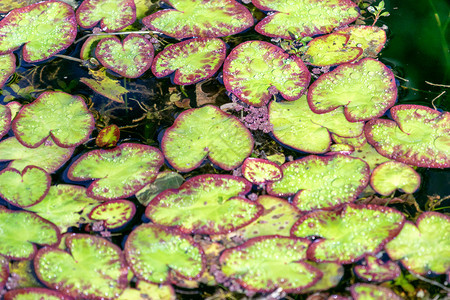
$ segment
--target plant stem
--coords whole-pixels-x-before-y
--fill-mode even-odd
[[[442,81],[446,82],[449,74],[450,64],[450,58],[449,47],[446,40],[446,31],[448,26],[450,22],[450,12],[446,19],[445,23],[443,25],[442,23],[435,5],[434,6],[433,0],[428,0],[429,3],[433,11],[440,34],[441,37],[440,40],[441,45],[445,59],[446,69],[445,67],[444,80]]]

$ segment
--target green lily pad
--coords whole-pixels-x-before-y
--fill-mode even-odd
[[[147,39],[138,34],[129,34],[122,42],[116,37],[105,38],[100,40],[96,46],[95,55],[102,65],[115,72],[127,78],[135,78],[139,77],[151,67],[154,55],[154,49],[152,43]]]
[[[76,18],[79,25],[84,28],[91,28],[95,26],[100,22],[100,28],[106,32],[113,32],[118,31],[132,24],[136,19],[136,8],[133,0],[84,0],[78,8],[76,12]]]
[[[280,180],[283,176],[282,171],[279,165],[273,162],[263,159],[251,158],[247,158],[242,165],[242,171],[244,178],[245,178],[254,184],[262,184],[267,182]]]
[[[30,260],[35,256],[37,249],[35,244],[44,245],[56,245],[60,239],[60,234],[58,229],[55,225],[31,212],[17,211],[10,210],[0,205],[0,254],[8,258],[16,260]]]
[[[23,105],[16,101],[13,101],[9,102],[5,105],[10,109],[11,113],[11,119],[12,121],[20,110],[22,106]]]
[[[448,272],[450,268],[450,258],[449,254],[450,244],[450,218],[446,215],[435,212],[425,212],[420,215],[416,222],[416,226],[410,222],[406,222],[402,230],[393,240],[386,244],[385,249],[389,256],[394,260],[400,260],[405,267],[410,271],[419,274],[425,275],[433,272],[439,274],[443,274]]]
[[[156,56],[152,65],[152,72],[157,77],[164,77],[175,72],[173,79],[174,84],[179,85],[190,85],[209,78],[213,76],[219,69],[226,57],[226,44],[220,39],[197,38],[170,45],[167,47]]]
[[[8,291],[4,296],[4,300],[36,300],[40,299],[51,300],[73,300],[73,298],[57,291],[52,290],[44,288],[29,287],[29,288],[16,289]]]
[[[420,181],[420,176],[414,169],[403,163],[394,161],[390,161],[379,165],[373,170],[370,181],[370,184],[375,191],[380,194],[386,196],[391,194],[397,189],[401,190],[402,192],[412,194],[419,188],[421,180]]]
[[[174,289],[171,285],[162,285],[150,283],[141,280],[137,282],[136,288],[128,288],[124,290],[124,291],[117,300],[144,300],[148,299],[153,300],[176,300],[176,295]]]
[[[83,44],[83,45],[80,51],[80,57],[81,59],[86,61],[90,59],[95,57],[95,50],[99,41],[105,38],[115,37],[113,36],[115,35],[95,35],[88,37]]]
[[[392,280],[400,276],[401,270],[398,264],[392,261],[383,262],[382,260],[375,257],[375,256],[367,255],[363,265],[358,265],[354,267],[354,271],[356,275],[366,281],[375,282],[380,282]]]
[[[349,36],[349,39],[347,43],[347,47],[358,47],[363,49],[363,53],[358,59],[369,57],[376,57],[378,53],[382,50],[386,42],[386,32],[382,29],[380,27],[374,26],[358,25],[360,26],[351,26],[344,28],[335,31],[336,34],[344,34]]]
[[[22,54],[25,61],[30,63],[42,61],[67,48],[74,42],[77,32],[77,27],[75,14],[71,6],[63,2],[51,0],[52,1],[44,1],[24,7],[13,10],[7,14],[7,16],[0,21],[0,35],[2,38],[0,41],[0,55],[9,53],[24,45]]]
[[[193,241],[192,237],[180,233],[175,230],[171,230],[151,224],[143,224],[134,229],[127,239],[124,250],[128,263],[136,276],[140,279],[156,283],[166,283],[170,281],[173,271],[183,278],[192,279],[198,278],[203,272],[205,268],[205,260],[204,253],[201,247]]]
[[[209,0],[205,1],[201,0],[162,0],[167,4],[171,5],[174,9],[164,9],[142,19],[142,23],[151,30],[159,31],[171,37],[180,39],[194,37],[221,37],[236,34],[250,28],[253,24],[253,17],[246,7],[234,0]]]
[[[48,173],[52,173],[59,169],[73,154],[75,147],[65,148],[60,147],[54,143],[52,139],[47,139],[46,141],[36,148],[29,148],[23,145],[14,137],[11,137],[0,142],[0,161],[11,161],[8,167],[23,171],[24,168],[29,165],[33,165],[42,168]]]
[[[243,178],[229,175],[218,175],[207,174],[196,176],[191,178],[181,185],[179,189],[166,190],[161,193],[151,201],[144,214],[155,223],[166,226],[175,226],[185,233],[210,234],[216,234],[228,232],[235,230],[248,224],[255,220],[262,212],[263,208],[258,204],[244,198],[238,197],[247,194],[251,188],[251,184]]]
[[[358,283],[350,287],[351,294],[354,300],[401,300],[403,299],[390,289],[385,287],[370,284]]]
[[[7,54],[0,55],[0,89],[4,87],[3,86],[11,75],[14,74],[16,67],[16,59],[14,54],[11,53]]]
[[[321,271],[304,261],[306,258],[306,251],[310,243],[307,239],[299,238],[275,236],[256,237],[235,248],[226,249],[220,257],[221,268],[223,273],[227,276],[236,279],[238,283],[248,290],[260,292],[271,292],[279,288],[286,292],[298,292],[315,284],[323,275]]]
[[[232,170],[241,164],[245,158],[251,154],[254,143],[253,138],[250,132],[237,118],[222,111],[218,108],[210,105],[204,107],[186,110],[178,116],[173,125],[165,131],[161,144],[161,148],[169,164],[178,170],[184,172],[188,172],[200,166],[207,156],[211,162],[223,169],[228,170]]]
[[[82,98],[78,96],[73,96],[63,92],[43,92],[36,100],[29,104],[23,106],[12,123],[12,128],[17,139],[26,146],[34,149],[43,143],[50,135],[57,146],[68,148],[77,146],[87,141],[91,133],[94,128],[95,122],[93,117]]]
[[[332,288],[337,286],[342,278],[344,274],[344,269],[341,264],[333,263],[317,263],[309,261],[305,261],[311,265],[315,268],[322,272],[323,276],[312,286],[301,291],[302,294],[320,291],[324,291]]]
[[[99,147],[115,147],[120,138],[120,130],[118,126],[114,124],[113,124],[103,128],[99,133],[96,139],[96,145]]]
[[[291,0],[287,1],[271,0],[253,0],[252,3],[261,10],[266,11],[274,11],[275,13],[268,16],[258,23],[255,28],[258,33],[272,37],[280,37],[286,39],[292,39],[293,35],[296,39],[307,36],[312,36],[331,32],[335,28],[351,23],[356,20],[359,15],[359,11],[355,3],[349,0],[331,0],[327,1],[305,0]]]
[[[0,105],[0,139],[5,135],[7,134],[10,128],[12,118],[11,113],[11,111],[9,107],[4,105]]]
[[[358,205],[348,204],[338,211],[316,211],[308,214],[300,218],[291,230],[291,235],[302,237],[314,236],[319,238],[312,243],[308,249],[308,258],[317,262],[334,262],[344,264],[351,263],[360,259],[369,254],[375,255],[383,246],[386,243],[397,235],[403,226],[404,220],[404,216],[397,210],[387,207],[372,205]]]
[[[40,202],[47,194],[50,188],[51,182],[51,178],[49,174],[39,167],[31,166],[26,166],[22,172],[12,168],[6,168],[0,171],[0,196],[11,204],[22,208],[30,206]]]
[[[378,119],[369,121],[365,127],[365,132],[368,142],[381,154],[386,157],[411,165],[430,168],[450,168],[450,112],[440,112],[424,106],[416,105],[397,105],[390,110],[393,120]]]
[[[4,0],[0,2],[0,12],[1,14],[5,14],[14,9],[20,8],[37,2],[40,2],[40,0]]]
[[[102,220],[105,227],[109,229],[114,229],[119,228],[129,222],[134,216],[136,212],[136,208],[132,201],[125,200],[112,200],[101,204],[92,209],[92,210],[89,214],[89,218],[92,220]]]
[[[34,261],[34,265],[37,277],[46,285],[51,288],[58,290],[65,294],[75,298],[94,299],[114,299],[118,297],[127,284],[127,269],[124,257],[120,248],[105,239],[84,234],[74,234],[66,237],[66,242],[67,252],[60,249],[47,247],[40,250],[36,256]]]
[[[269,106],[269,120],[273,127],[273,135],[280,143],[301,151],[311,153],[324,153],[330,150],[331,142],[332,144],[330,133],[336,134],[342,137],[354,137],[362,134],[364,126],[364,122],[349,122],[344,115],[344,109],[341,107],[327,113],[321,114],[314,113],[310,108],[306,100],[306,96],[302,96],[299,100],[290,102],[280,102],[272,101]]]
[[[372,171],[379,165],[385,162],[390,161],[392,160],[390,159],[385,157],[378,153],[374,147],[368,143],[366,141],[365,135],[363,134],[364,138],[364,142],[362,146],[358,147],[355,147],[355,150],[350,156],[361,159],[366,162],[369,166],[370,170]]]
[[[147,206],[157,195],[165,190],[170,189],[175,189],[179,188],[184,181],[184,177],[179,174],[180,173],[169,171],[163,171],[158,174],[154,182],[152,182],[136,193],[136,197],[143,206]]]
[[[160,151],[156,148],[146,145],[130,143],[124,143],[110,150],[105,150],[101,149],[88,152],[79,157],[70,167],[67,174],[69,179],[75,181],[95,180],[89,186],[87,190],[87,195],[96,199],[103,200],[109,200],[129,197],[133,195],[147,184],[153,182],[157,174],[159,169],[163,164],[163,156]]]
[[[382,116],[395,103],[397,96],[397,89],[394,76],[391,70],[382,63],[371,58],[365,58],[356,63],[350,63],[342,64],[332,71],[322,75],[310,86],[308,94],[308,102],[312,111],[319,114],[329,112],[341,106],[345,107],[344,113],[347,119],[352,122],[365,121]]]
[[[247,41],[234,48],[225,60],[223,70],[223,78],[226,89],[247,104],[255,106],[264,106],[272,97],[274,92],[269,90],[269,88],[274,89],[280,93],[282,97],[288,100],[296,100],[305,92],[310,80],[311,76],[308,70],[300,58],[296,56],[291,56],[282,49],[270,43],[261,41]]]
[[[284,196],[295,195],[293,202],[301,211],[307,211],[322,208],[330,208],[338,206],[345,203],[354,201],[360,193],[368,184],[370,173],[367,164],[361,160],[340,154],[322,157],[311,155],[301,159],[286,163],[282,167],[284,176],[280,181],[268,183],[267,192],[272,195],[279,196]]]

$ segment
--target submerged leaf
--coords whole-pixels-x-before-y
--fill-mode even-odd
[[[90,69],[89,72],[94,78],[93,79],[89,78],[81,77],[80,81],[88,86],[97,93],[109,99],[119,103],[124,103],[123,96],[130,91],[123,87],[119,81],[109,78],[106,74],[106,69],[102,68],[101,70],[95,71]]]

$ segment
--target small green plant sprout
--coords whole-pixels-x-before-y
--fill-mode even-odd
[[[390,13],[386,11],[384,13],[383,10],[385,10],[385,4],[384,0],[381,0],[378,5],[373,6],[369,6],[367,9],[368,12],[374,16],[371,17],[375,20],[374,21],[372,24],[372,26],[374,26],[380,17],[387,17],[391,14]]]

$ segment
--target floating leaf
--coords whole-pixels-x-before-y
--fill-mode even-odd
[[[129,143],[125,143],[110,150],[94,150],[84,154],[75,161],[69,169],[67,174],[70,180],[79,181],[94,180],[87,189],[87,195],[96,199],[105,200],[124,198],[134,195],[140,189],[155,179],[159,169],[163,164],[163,157],[160,151],[156,148],[145,145]]]
[[[143,24],[151,30],[159,31],[171,37],[181,39],[193,37],[221,37],[236,34],[250,28],[253,24],[253,17],[246,7],[234,0],[162,0],[173,7],[175,9],[169,9],[161,10],[153,14],[142,19]]]
[[[386,34],[384,30],[379,27],[375,26],[367,26],[362,25],[358,26],[351,26],[344,28],[335,31],[336,34],[344,34],[349,36],[349,39],[347,43],[347,47],[358,47],[363,49],[363,53],[358,59],[369,57],[376,57],[378,53],[382,50],[386,42]]]
[[[109,99],[119,103],[124,103],[123,96],[124,95],[129,92],[127,89],[122,86],[118,80],[114,80],[110,78],[106,75],[106,69],[102,68],[101,70],[95,71],[90,69],[89,72],[94,78],[94,79],[84,77],[80,78],[80,82],[84,83],[97,93],[104,96]]]
[[[41,2],[24,7],[16,9],[8,13],[0,22],[0,36],[3,36],[0,40],[0,55],[9,53],[24,45],[23,50],[23,59],[27,62],[37,62],[42,61],[63,50],[69,47],[75,39],[77,32],[77,26],[74,12],[71,6],[60,1],[49,0]]]
[[[79,145],[87,141],[94,127],[95,122],[93,117],[82,98],[65,93],[57,92],[43,92],[37,99],[31,103],[23,106],[12,123],[12,128],[17,139],[26,146],[34,149],[43,143],[50,136],[58,146],[67,148]]]
[[[118,126],[114,124],[113,124],[103,128],[99,133],[96,139],[96,145],[99,147],[115,147],[120,138],[120,130]]]
[[[400,260],[405,267],[410,271],[419,274],[425,275],[431,272],[439,274],[447,273],[450,269],[450,258],[449,254],[450,244],[450,218],[446,215],[435,212],[425,212],[420,215],[416,222],[416,226],[410,222],[406,222],[402,230],[393,240],[386,244],[385,248],[389,256],[394,260]]]
[[[40,2],[40,0],[4,0],[0,2],[0,12],[1,14],[5,14],[14,9],[20,8],[37,2]]]
[[[341,106],[345,107],[344,113],[347,119],[352,122],[365,121],[373,118],[382,116],[395,102],[397,97],[397,89],[394,76],[391,70],[382,63],[371,58],[366,58],[356,63],[350,63],[342,64],[332,71],[322,75],[310,86],[308,94],[308,103],[314,113],[324,113],[329,112]]]
[[[97,45],[99,41],[105,38],[113,37],[115,35],[108,35],[102,34],[104,35],[94,35],[87,38],[83,44],[83,45],[80,51],[80,57],[81,59],[86,61],[90,59],[95,57],[95,50]],[[89,69],[89,73],[94,70]]]
[[[381,259],[379,259],[374,256],[369,255],[365,257],[365,261],[363,265],[358,265],[354,267],[354,271],[356,275],[366,281],[375,282],[380,282],[392,280],[400,276],[401,270],[398,264],[390,260],[384,263]]]
[[[168,162],[179,171],[188,172],[200,166],[207,155],[211,162],[225,170],[231,170],[240,165],[245,158],[249,156],[252,151],[254,142],[251,133],[237,118],[222,111],[219,108],[209,105],[199,108],[189,109],[180,114],[173,125],[165,131],[161,144],[161,148]]]
[[[312,286],[301,291],[302,294],[320,291],[324,291],[334,287],[338,285],[344,274],[344,269],[341,264],[333,263],[318,263],[307,261],[306,262],[311,265],[315,268],[322,272],[323,276]],[[334,299],[336,298],[331,298]]]
[[[385,157],[381,155],[368,143],[367,144],[366,140],[364,136],[364,144],[360,147],[355,147],[355,150],[350,156],[361,159],[367,163],[372,171],[379,165],[385,162],[390,161],[390,159]]]
[[[0,55],[0,88],[3,88],[3,86],[11,75],[14,74],[16,67],[16,59],[14,54],[11,53],[9,54]],[[0,131],[1,133],[1,128]]]
[[[315,236],[320,238],[315,240],[308,249],[308,258],[317,262],[335,262],[343,264],[351,263],[360,259],[369,254],[376,254],[383,246],[387,242],[397,235],[400,231],[404,222],[404,216],[397,210],[387,207],[372,205],[359,206],[351,204],[347,204],[340,211],[316,211],[308,214],[300,218],[290,231],[293,235],[302,237]]]
[[[450,112],[445,112],[441,113],[428,107],[417,105],[398,105],[389,110],[394,121],[390,120],[380,119],[373,120],[367,123],[365,128],[365,132],[368,142],[381,154],[386,157],[408,164],[421,167],[434,168],[446,168],[450,167]]]
[[[297,292],[311,286],[319,280],[322,276],[322,272],[305,262],[306,256],[306,251],[310,243],[307,239],[299,238],[275,236],[277,235],[254,238],[237,247],[225,250],[220,257],[221,269],[225,275],[233,278],[246,289],[259,292],[271,292],[279,288],[286,292]]]
[[[268,16],[258,23],[254,29],[259,33],[271,37],[280,37],[286,39],[292,39],[291,34],[297,38],[327,33],[332,31],[332,29],[351,23],[359,16],[358,8],[351,0],[331,0],[327,1],[307,0],[291,0],[287,1],[271,0],[253,0],[252,3],[261,10],[266,11],[276,11]]]
[[[179,188],[184,181],[184,177],[179,174],[180,173],[169,171],[163,171],[158,174],[154,182],[151,183],[136,193],[136,197],[143,206],[147,206],[150,202],[153,199],[160,193],[168,189],[175,189]]]
[[[127,78],[135,78],[139,77],[151,67],[154,55],[154,49],[149,40],[137,34],[129,34],[122,42],[116,37],[105,38],[100,40],[96,47],[95,54],[102,65],[115,72]]]
[[[152,72],[157,77],[164,77],[175,72],[173,80],[174,84],[179,85],[190,85],[209,78],[213,76],[219,69],[226,57],[226,44],[220,39],[197,38],[184,41],[174,44],[168,46],[156,56],[152,66]]]
[[[101,204],[92,209],[88,217],[93,220],[103,220],[103,223],[106,228],[111,229],[119,228],[127,223],[135,216],[136,208],[132,201],[125,200],[112,200]]]
[[[394,292],[388,288],[370,284],[358,283],[351,286],[350,289],[353,299],[358,300],[374,299],[379,300],[399,300],[403,299]]]
[[[419,188],[420,184],[420,176],[414,169],[403,163],[394,161],[390,161],[379,165],[373,170],[370,181],[370,184],[375,191],[380,194],[386,196],[391,194],[397,189],[399,189],[405,193],[413,193]]]
[[[276,181],[281,179],[283,175],[280,166],[273,162],[263,159],[251,158],[247,158],[242,165],[242,172],[244,177],[248,180],[254,184],[261,184],[272,181]]]
[[[12,120],[11,111],[9,107],[4,105],[0,105],[0,139],[5,135],[7,134],[10,128],[11,120]]]
[[[36,274],[39,279],[49,287],[60,291],[75,298],[94,299],[115,299],[125,287],[127,282],[126,278],[127,270],[124,257],[120,248],[105,239],[85,234],[74,234],[66,237],[67,252],[60,249],[47,247],[40,250],[36,256],[34,263]]]
[[[113,32],[118,31],[132,24],[136,19],[136,8],[133,0],[84,0],[77,9],[76,16],[79,25],[84,28],[91,28],[95,26],[100,22],[100,28],[106,32]]]
[[[73,298],[63,294],[57,291],[52,290],[43,288],[39,288],[31,287],[33,288],[28,288],[16,289],[8,291],[4,296],[4,300],[31,300],[36,299],[36,300],[40,299],[51,300],[73,300]]]
[[[171,285],[162,285],[145,282],[140,280],[137,284],[135,288],[128,288],[124,290],[124,291],[117,300],[176,300],[176,295],[174,289]]]
[[[223,72],[223,78],[226,89],[247,104],[255,106],[261,106],[266,104],[270,100],[274,93],[269,89],[274,89],[280,92],[281,96],[287,100],[296,100],[305,92],[310,80],[311,76],[308,70],[299,57],[295,56],[291,56],[279,47],[267,42],[259,41],[247,41],[235,47],[226,59],[224,63]]]
[[[302,159],[292,161],[282,165],[283,177],[280,181],[268,183],[267,192],[272,195],[283,196],[295,195],[293,202],[301,211],[307,211],[320,208],[331,208],[345,203],[354,201],[367,184],[369,180],[369,169],[366,163],[359,159],[356,159],[345,155],[337,154],[337,155],[321,157],[313,155],[308,156]]]
[[[205,266],[204,252],[200,246],[193,241],[192,237],[180,233],[174,230],[171,230],[151,224],[144,224],[137,227],[129,236],[125,244],[125,252],[127,260],[133,272],[138,278],[155,283],[166,283],[170,281],[172,272],[176,272],[180,276],[184,278],[193,279],[198,277],[203,273]]]

